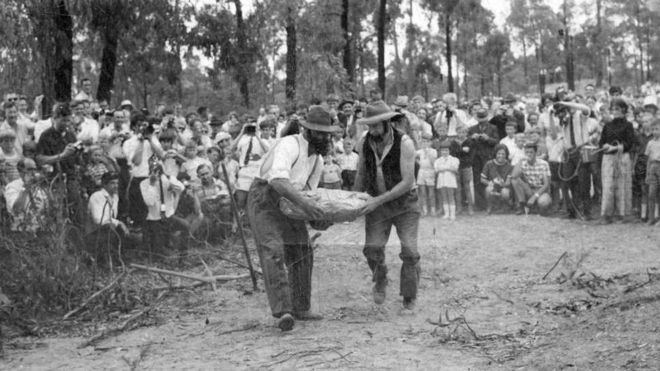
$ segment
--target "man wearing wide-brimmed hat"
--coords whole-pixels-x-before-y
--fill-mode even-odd
[[[417,234],[420,215],[414,173],[415,151],[414,144],[411,138],[393,128],[391,121],[401,116],[398,112],[393,111],[382,101],[376,101],[367,106],[365,117],[357,122],[368,126],[368,131],[358,146],[360,157],[355,186],[356,190],[368,192],[374,198],[361,210],[365,216],[365,246],[363,251],[373,275],[373,298],[378,305],[385,301],[387,281],[387,267],[385,263],[385,249],[392,226],[396,227],[401,243],[400,257],[403,261],[400,282],[400,292],[405,310],[413,310],[416,302],[420,270],[419,265],[420,256],[417,249]]]
[[[305,119],[298,121],[303,129],[302,133],[286,136],[277,141],[264,157],[258,175],[253,182],[248,195],[247,213],[256,243],[263,273],[266,291],[273,316],[278,318],[277,325],[283,331],[290,331],[294,325],[294,319],[303,320],[319,320],[320,316],[310,311],[313,252],[309,242],[309,236],[304,221],[287,218],[278,207],[279,200],[284,197],[302,209],[317,222],[309,222],[314,229],[326,229],[330,225],[324,222],[324,212],[315,202],[302,196],[301,191],[317,189],[323,169],[323,156],[327,155],[332,147],[331,135],[341,128],[333,123],[330,113],[320,106],[311,106]]]

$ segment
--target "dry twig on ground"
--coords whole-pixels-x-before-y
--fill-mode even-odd
[[[100,290],[96,292],[83,302],[80,306],[73,310],[65,314],[62,319],[65,320],[69,318],[73,315],[79,312],[87,306],[91,302],[98,297],[112,288],[119,283],[122,279],[126,277],[130,272],[129,270],[124,270],[121,274],[116,277],[107,285]]]

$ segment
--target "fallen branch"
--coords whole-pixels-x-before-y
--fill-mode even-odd
[[[184,278],[207,283],[214,283],[218,281],[228,281],[241,279],[251,276],[249,274],[235,275],[223,275],[207,277],[198,276],[184,273],[151,267],[135,264],[130,264],[130,267],[141,270],[168,275]]]
[[[206,284],[206,282],[196,282],[195,284],[189,285],[166,286],[157,287],[149,289],[147,290],[152,291],[173,290],[178,290],[193,289],[202,286]]]
[[[213,273],[212,272],[208,266],[202,258],[201,256],[200,259],[200,260],[204,267],[209,277],[213,277]],[[214,292],[216,292],[217,291],[216,282],[212,280],[211,285]]]
[[[545,280],[548,276],[557,266],[561,260],[567,256],[567,251],[565,251],[557,260],[547,273],[543,276],[542,280]]]
[[[73,315],[79,312],[87,306],[91,302],[98,297],[112,288],[120,282],[130,271],[125,269],[121,274],[114,279],[107,285],[100,290],[96,292],[83,302],[80,306],[73,310],[67,313],[63,316],[62,320],[66,320]]]
[[[85,348],[90,346],[94,346],[101,341],[106,339],[110,337],[116,336],[127,330],[133,323],[142,317],[147,314],[157,306],[164,297],[167,292],[168,291],[164,291],[159,294],[152,304],[130,317],[119,326],[113,329],[107,330],[100,333],[78,347],[80,349]]]
[[[224,335],[238,332],[247,331],[251,330],[258,327],[260,323],[249,323],[237,328],[220,332],[217,333],[217,335]]]

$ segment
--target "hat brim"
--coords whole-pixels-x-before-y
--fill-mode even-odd
[[[309,130],[330,133],[334,133],[339,132],[343,130],[340,126],[334,125],[321,125],[307,122],[303,120],[302,119],[299,123],[299,124]]]
[[[356,124],[371,125],[379,123],[386,120],[389,120],[395,117],[402,117],[403,115],[402,113],[396,112],[388,112],[377,115],[366,118],[357,119]]]

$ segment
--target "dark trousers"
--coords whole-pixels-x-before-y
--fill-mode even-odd
[[[130,171],[127,159],[123,158],[116,159],[119,169],[119,185],[118,196],[119,194],[118,213],[122,219],[128,215],[129,203],[127,196],[127,190],[129,185],[130,177]]]
[[[419,263],[420,257],[417,246],[417,241],[420,211],[419,213],[417,192],[414,190],[398,199],[381,206],[371,213],[366,215],[365,222],[365,246],[363,251],[372,272],[372,278],[374,282],[383,282],[387,275],[387,267],[385,263],[385,248],[393,225],[396,229],[401,243],[401,251],[399,256],[402,261],[400,276],[400,295],[406,298],[417,298],[419,279],[421,270]]]
[[[99,265],[107,265],[120,262],[122,253],[120,248],[125,245],[126,235],[119,229],[110,224],[99,226],[97,226],[95,230],[85,236],[85,242],[89,253]]]
[[[140,186],[141,182],[147,178],[145,177],[133,177],[130,181],[128,187],[128,216],[133,222],[136,226],[143,226],[145,220],[148,212],[148,209],[142,197]]]
[[[483,168],[488,160],[483,160],[475,157],[472,168],[473,172],[474,186],[474,198],[475,206],[480,210],[484,210],[488,207],[488,203],[486,195],[486,186],[480,181]]]
[[[579,151],[569,151],[565,161],[560,164],[559,171],[562,181],[562,191],[566,208],[570,215],[574,215],[580,213],[585,216],[591,216],[592,205],[590,196],[591,182],[591,163],[580,163],[581,156]]]
[[[310,245],[308,232],[304,222],[286,217],[278,208],[279,195],[267,182],[255,179],[248,194],[247,205],[247,213],[257,248],[263,274],[265,287],[272,314],[278,318],[285,313],[302,312],[310,309],[311,293],[311,284],[313,264],[313,251]]]

